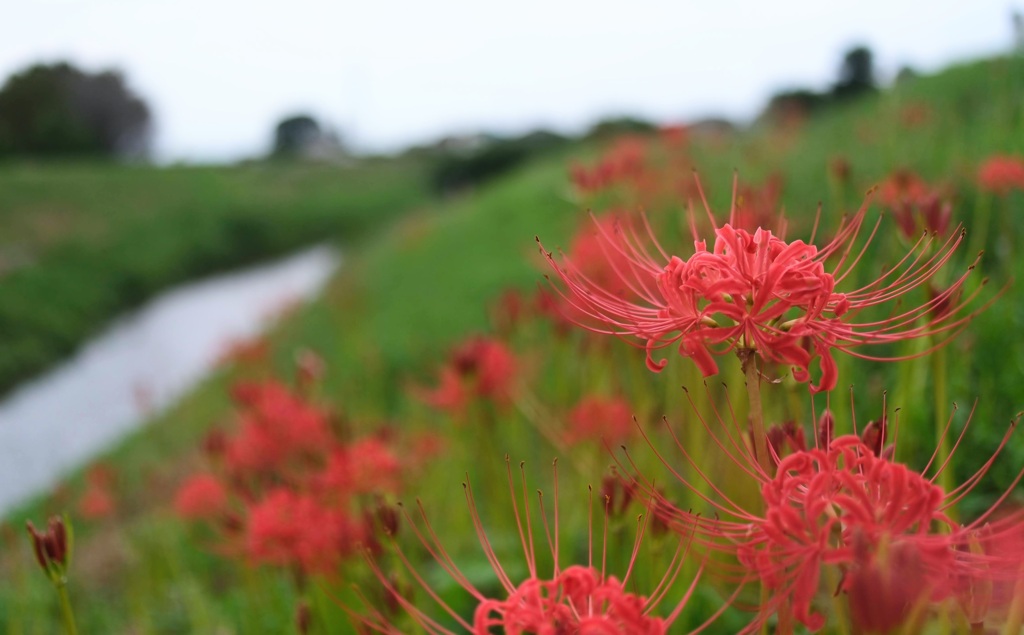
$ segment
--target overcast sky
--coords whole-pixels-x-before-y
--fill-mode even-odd
[[[847,0],[757,0],[600,1],[522,0],[498,3],[481,0],[298,0],[270,3],[253,0],[7,0],[0,21],[0,79],[33,62],[67,59],[89,70],[119,67],[153,110],[159,159],[227,160],[260,154],[269,148],[273,126],[281,117],[303,111],[339,128],[347,139],[364,149],[392,149],[449,133],[484,129],[515,132],[541,125],[577,131],[603,115],[629,113],[665,120],[679,120],[713,114],[748,119],[778,89],[796,86],[823,88],[834,79],[843,51],[861,42],[873,49],[879,69],[890,75],[904,64],[929,72],[952,62],[1008,51],[1013,41],[1011,14],[1024,9],[1024,0]]]

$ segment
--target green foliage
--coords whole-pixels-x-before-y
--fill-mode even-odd
[[[466,150],[443,149],[433,173],[434,186],[438,191],[448,192],[483,183],[509,171],[531,159],[535,159],[566,146],[568,139],[554,133],[543,131],[538,131],[519,137],[506,139],[486,137],[480,140],[480,147]]]
[[[10,77],[0,90],[0,157],[46,157],[76,155],[106,157],[125,156],[136,157],[145,155],[148,147],[150,127],[150,113],[145,103],[128,89],[120,73],[112,70],[90,75],[65,62],[51,65],[35,65]]]

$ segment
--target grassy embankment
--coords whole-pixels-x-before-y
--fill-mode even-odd
[[[317,241],[341,239],[350,242],[430,197],[424,165],[411,161],[379,161],[349,167],[288,165],[274,163],[235,167],[169,167],[57,164],[0,164],[0,314],[0,394],[52,364],[119,313],[137,305],[170,285],[271,258]]]
[[[549,160],[528,167],[464,199],[412,215],[387,234],[359,249],[322,298],[278,327],[272,337],[276,372],[288,375],[294,350],[307,345],[322,354],[329,368],[322,391],[362,430],[386,421],[414,429],[431,425],[424,408],[406,395],[411,381],[426,381],[451,343],[486,326],[485,305],[509,286],[529,289],[540,280],[533,236],[540,234],[548,245],[564,244],[584,214],[568,197],[562,160]],[[106,460],[118,471],[119,511],[115,519],[80,525],[79,555],[73,569],[72,594],[85,632],[288,632],[298,592],[287,574],[267,569],[249,569],[207,553],[215,538],[180,523],[169,510],[169,501],[179,477],[200,463],[197,442],[227,411],[226,387],[231,378],[222,372],[168,413],[112,451]],[[859,204],[863,191],[899,166],[913,168],[930,180],[949,180],[958,194],[955,216],[970,225],[984,200],[973,183],[975,166],[990,153],[1024,153],[1024,75],[1021,59],[954,68],[938,76],[918,79],[788,130],[756,130],[734,138],[699,141],[693,153],[718,209],[727,203],[732,167],[754,183],[777,170],[787,179],[783,197],[788,213],[805,219],[822,200],[827,221]],[[1024,349],[1011,335],[1024,327],[1018,292],[1014,288],[949,348],[949,401],[981,401],[974,425],[980,447],[1003,432],[1001,424],[1024,404],[1019,388]],[[844,376],[862,377],[855,399],[869,412],[878,407],[880,390],[889,389],[891,407],[903,407],[903,422],[926,429],[932,418],[935,370],[928,358],[900,367],[844,361]],[[53,598],[21,538],[5,542],[0,620],[10,633],[52,633],[56,619]],[[420,496],[445,524],[446,535],[466,529],[459,483],[465,471],[475,478],[500,470],[500,452],[489,458],[467,442],[454,443],[444,457],[415,478],[408,497]],[[997,212],[983,266],[996,283],[1020,276],[1024,263],[1011,255],[1018,238],[1016,227]],[[536,392],[561,379],[554,371],[595,378],[585,359],[558,362],[553,370],[541,351],[532,363]],[[508,436],[509,449],[533,461],[540,482],[553,449],[542,446],[525,427],[520,441]],[[844,189],[829,177],[828,163],[840,155],[853,166],[853,185]],[[12,518],[41,517],[56,504],[43,499]],[[1017,451],[996,472],[1004,485],[1023,454]],[[991,201],[998,212],[1021,205],[1019,194],[1009,202]],[[620,364],[642,364],[641,357],[621,354]],[[887,224],[882,241],[895,241],[892,225]],[[322,601],[318,610],[330,612],[330,601]],[[71,492],[81,487],[80,479],[72,479]]]

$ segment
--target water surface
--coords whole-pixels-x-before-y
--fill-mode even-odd
[[[257,336],[268,317],[288,303],[314,296],[322,287],[340,262],[336,251],[326,247],[318,247],[272,263],[178,287],[164,293],[139,310],[116,321],[63,365],[15,390],[0,406],[0,515],[20,501],[53,487],[64,473],[80,465],[177,400],[203,377],[216,363],[231,341]]]

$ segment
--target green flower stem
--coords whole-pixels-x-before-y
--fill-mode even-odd
[[[763,409],[760,390],[761,377],[756,365],[756,353],[748,350],[745,355],[741,355],[741,364],[744,370],[748,399],[748,415],[751,422],[751,433],[753,437],[753,443],[758,463],[768,478],[772,473],[772,469],[768,454],[767,439],[765,432],[763,417]],[[767,585],[762,581],[760,591],[760,597],[762,605],[766,605],[770,595],[770,591]],[[768,625],[766,621],[761,626],[761,635],[768,635]],[[754,500],[760,500],[759,496]]]
[[[980,192],[975,211],[972,227],[974,230],[974,234],[970,241],[969,246],[968,255],[971,256],[985,249],[991,222],[992,196],[986,192]]]
[[[932,353],[932,358],[934,409],[934,418],[936,442],[936,461],[940,469],[945,465],[950,453],[950,442],[948,434],[944,434],[948,418],[948,411],[950,406],[948,400],[948,379],[947,375],[948,351],[947,347],[942,347]],[[948,466],[939,476],[939,485],[947,492],[953,491],[954,483],[954,476],[952,468]]]
[[[766,475],[770,477],[773,471],[768,454],[767,441],[763,418],[763,409],[760,390],[761,378],[756,362],[756,354],[750,350],[745,356],[741,356],[741,361],[745,376],[748,399],[748,413],[751,424],[751,433],[753,437],[753,444],[758,463]]]
[[[73,612],[66,587],[66,583],[62,580],[55,583],[59,598],[63,623],[64,623],[66,633],[69,635],[77,635],[77,630]]]

